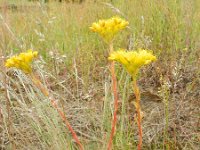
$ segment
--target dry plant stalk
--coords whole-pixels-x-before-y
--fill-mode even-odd
[[[12,135],[11,131],[13,120],[10,119],[12,119],[11,116],[11,105],[8,91],[7,84],[8,79],[7,78],[7,74],[6,76],[5,72],[3,72],[4,76],[2,76],[3,80],[2,78],[3,83],[2,81],[4,88],[4,93],[6,101],[6,105],[7,119],[7,131],[8,139],[12,145],[12,149],[14,147],[14,143],[11,135]],[[0,107],[0,121],[1,119],[0,123],[2,122],[3,124],[3,116],[4,118],[2,111]],[[5,70],[3,69],[1,68],[1,70]]]

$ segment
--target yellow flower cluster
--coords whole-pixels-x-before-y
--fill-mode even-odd
[[[110,54],[109,60],[114,60],[120,62],[126,69],[131,75],[136,75],[141,67],[150,63],[156,60],[156,56],[155,56],[150,52],[152,51],[142,50],[144,49],[140,49],[137,51],[126,51],[122,50],[116,51]]]
[[[121,30],[127,27],[129,23],[123,19],[120,19],[122,18],[116,16],[106,20],[100,20],[97,22],[93,23],[91,27],[89,28],[94,32],[96,32],[100,34],[106,42],[111,42],[116,34]]]
[[[31,73],[32,71],[31,63],[36,56],[37,58],[38,52],[36,51],[28,50],[28,51],[24,53],[20,53],[19,55],[15,56],[12,57],[6,60],[5,66],[9,68],[12,67],[14,67],[19,69],[25,72],[26,73]]]

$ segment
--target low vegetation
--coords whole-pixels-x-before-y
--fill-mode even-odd
[[[46,1],[11,0],[0,0],[0,7],[0,100],[0,149],[56,149],[60,150],[65,149],[73,150],[77,149],[96,150],[112,149],[116,150],[149,149],[156,150],[160,149],[175,150],[197,150],[200,146],[200,53],[200,4],[198,0],[185,1],[177,0],[160,1],[156,0],[138,1],[129,0],[95,1],[86,0],[79,3],[72,2]],[[105,20],[111,18],[123,18],[124,24],[118,29],[111,25],[112,30],[100,29],[98,23],[104,27]],[[115,60],[122,64],[114,63]]]

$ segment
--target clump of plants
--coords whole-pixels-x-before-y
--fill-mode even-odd
[[[90,26],[91,31],[98,33],[109,47],[109,50],[110,70],[112,78],[112,88],[114,99],[114,111],[113,115],[111,131],[107,147],[108,150],[112,149],[113,136],[114,138],[116,131],[117,120],[118,102],[118,95],[117,80],[115,70],[115,61],[116,61],[122,64],[130,75],[131,75],[133,84],[133,88],[135,95],[136,99],[134,103],[135,108],[137,113],[135,114],[136,122],[138,126],[139,135],[138,150],[140,150],[142,146],[142,113],[140,103],[140,92],[139,88],[137,84],[138,75],[140,68],[151,63],[156,60],[156,56],[154,56],[151,50],[141,49],[134,50],[128,51],[122,49],[115,51],[113,45],[116,41],[116,36],[119,32],[128,27],[129,22],[117,16],[116,16],[109,19],[101,20],[92,24],[91,28]],[[66,117],[64,113],[59,107],[52,95],[49,93],[48,89],[44,86],[40,80],[36,75],[32,68],[32,63],[34,59],[38,57],[38,51],[29,50],[26,52],[20,53],[19,55],[13,56],[5,61],[5,66],[8,68],[16,68],[22,71],[31,79],[34,84],[43,94],[45,96],[50,100],[52,107],[56,109],[59,115],[71,133],[73,138],[78,145],[80,150],[85,149],[79,140],[77,135],[70,124]]]
[[[115,74],[114,61],[120,62],[126,69],[131,76],[132,76],[133,82],[133,87],[136,98],[136,100],[134,103],[137,113],[137,117],[137,121],[139,133],[139,137],[138,150],[140,150],[142,145],[142,130],[141,121],[142,115],[141,117],[140,96],[140,92],[136,80],[137,82],[137,77],[139,70],[142,66],[146,65],[156,60],[156,58],[152,53],[150,50],[141,49],[129,51],[123,50],[114,51],[113,48],[113,44],[115,41],[115,37],[118,32],[127,27],[129,23],[126,21],[118,17],[112,17],[112,18],[105,20],[99,20],[99,22],[95,23],[94,22],[90,28],[93,32],[96,32],[102,37],[105,42],[109,44],[110,53],[110,57],[107,59],[111,60],[111,63],[110,67],[112,78],[112,84],[114,99],[114,112],[112,124],[112,129],[111,131],[107,149],[109,150],[112,149],[112,141],[115,133],[117,121],[118,100],[117,83],[116,75]]]
[[[116,61],[122,64],[131,76],[133,81],[133,88],[136,99],[136,100],[134,103],[134,105],[136,109],[137,114],[134,116],[137,117],[136,121],[138,125],[139,137],[138,150],[140,150],[142,146],[142,124],[141,126],[142,116],[140,102],[140,92],[139,88],[137,84],[137,77],[139,70],[142,66],[146,65],[156,60],[156,57],[148,50],[141,49],[133,51],[128,51],[122,50],[116,51],[110,54],[109,60],[111,60]]]
[[[83,147],[78,138],[78,137],[67,119],[64,113],[58,106],[56,102],[52,96],[48,91],[48,89],[47,89],[43,86],[41,82],[34,73],[31,65],[34,59],[38,56],[38,52],[37,51],[29,50],[26,52],[18,54],[20,55],[13,56],[10,58],[6,60],[5,66],[9,68],[13,68],[12,67],[19,69],[28,75],[33,82],[40,91],[51,101],[51,105],[56,109],[60,116],[63,121],[71,133],[74,139],[79,146],[80,149],[83,150]]]
[[[112,17],[112,18],[105,20],[99,20],[98,22],[91,24],[93,25],[89,28],[94,32],[97,32],[109,46],[109,53],[111,53],[115,50],[113,50],[113,45],[115,37],[119,32],[127,27],[129,23],[125,20],[120,18],[121,17]],[[110,69],[112,78],[112,87],[114,98],[114,112],[112,124],[112,128],[108,145],[108,149],[110,150],[112,145],[112,140],[115,132],[117,121],[118,100],[117,83],[117,82],[114,65],[115,65],[114,61],[112,61],[110,65]]]

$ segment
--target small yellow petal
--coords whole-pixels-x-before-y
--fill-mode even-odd
[[[100,20],[97,22],[93,23],[91,27],[90,28],[93,32],[97,32],[99,35],[103,37],[106,42],[108,42],[112,41],[114,37],[117,33],[123,29],[128,26],[128,22],[124,20],[119,17],[112,17],[112,18],[105,20]]]
[[[14,56],[6,60],[5,66],[9,68],[12,67],[14,67],[20,69],[26,73],[30,73],[32,69],[31,66],[31,64],[34,58],[37,57],[38,53],[37,51],[29,50],[26,52],[18,54],[20,55]]]
[[[110,54],[110,57],[107,59],[117,61],[122,64],[131,75],[137,74],[138,70],[143,66],[148,64],[156,60],[156,57],[150,52],[152,51],[142,50],[141,49],[137,51],[124,51],[122,50],[116,51]]]

